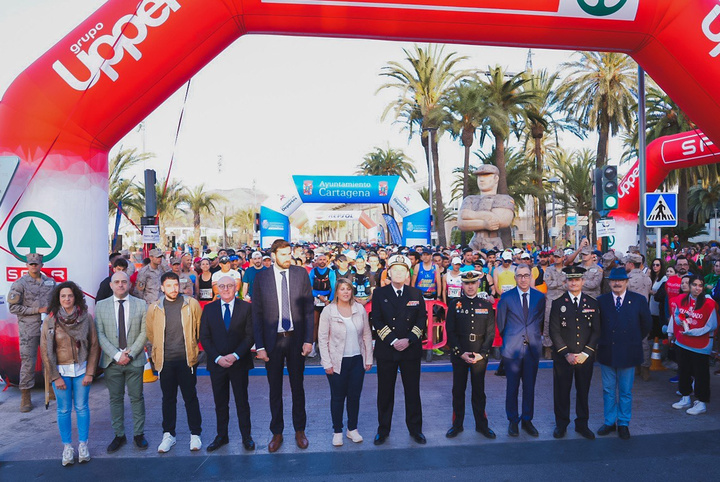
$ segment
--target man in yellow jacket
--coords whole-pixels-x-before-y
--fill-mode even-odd
[[[162,394],[163,438],[158,448],[158,453],[166,453],[176,444],[177,389],[180,388],[186,409],[189,428],[191,433],[190,451],[198,451],[202,446],[200,435],[202,422],[196,388],[197,376],[199,328],[202,311],[199,304],[194,298],[179,294],[179,276],[171,271],[161,275],[161,289],[164,296],[149,306],[146,318],[147,337],[152,346],[152,358],[159,375]]]

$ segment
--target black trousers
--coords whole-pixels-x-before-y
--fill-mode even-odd
[[[405,400],[406,424],[411,434],[422,432],[422,412],[419,382],[420,382],[421,358],[406,360],[377,360],[378,394],[377,398],[378,416],[378,434],[385,436],[390,434],[394,404],[395,388],[398,370],[400,370],[404,390]]]
[[[553,352],[553,380],[554,408],[556,424],[560,429],[566,429],[570,421],[570,397],[574,378],[576,393],[576,411],[575,428],[587,428],[589,415],[588,396],[593,373],[594,355],[591,355],[583,364],[570,365],[564,356]]]
[[[485,375],[488,361],[486,357],[482,360],[474,364],[469,364],[461,359],[453,357],[452,362],[453,375],[452,396],[453,419],[451,424],[455,427],[463,427],[465,412],[466,391],[468,375],[469,373],[471,384],[471,403],[476,429],[484,428],[488,428],[488,422],[485,411],[486,405],[486,395],[484,390],[485,380]]]
[[[251,431],[250,408],[248,400],[248,370],[240,366],[238,361],[228,368],[213,366],[209,369],[215,407],[217,426],[217,435],[228,437],[230,388],[232,387],[240,432],[243,440],[251,438]]]
[[[331,375],[327,375],[330,387],[331,398],[330,400],[332,424],[334,433],[342,433],[343,425],[343,417],[344,405],[347,404],[347,427],[349,431],[357,429],[359,415],[360,399],[365,375],[364,364],[362,354],[350,357],[344,357],[342,361],[340,373],[334,373]]]
[[[296,339],[296,335],[292,334],[287,337],[278,336],[275,345],[268,353],[269,360],[266,364],[267,375],[269,386],[269,396],[271,415],[270,431],[274,434],[282,434],[284,429],[283,404],[283,369],[286,363],[292,395],[292,419],[295,432],[304,431],[306,426],[305,395],[303,383],[304,377],[305,358],[302,354],[302,343]]]
[[[700,401],[706,403],[710,401],[709,355],[697,353],[675,345],[676,354],[678,366],[678,380],[680,393],[684,396],[689,396],[693,391],[692,380],[695,379],[694,391],[696,398]]]
[[[196,389],[197,374],[194,368],[190,368],[185,360],[178,360],[174,361],[164,361],[162,370],[159,375],[162,394],[162,430],[175,436],[177,409],[177,391],[179,386],[181,391],[186,410],[189,428],[192,435],[200,435],[202,421]]]

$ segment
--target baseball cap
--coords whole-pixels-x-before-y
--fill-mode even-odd
[[[462,264],[462,262],[461,258],[456,256],[457,257],[452,258],[451,263],[453,265],[458,264]]]

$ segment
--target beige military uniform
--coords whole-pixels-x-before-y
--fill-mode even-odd
[[[552,307],[552,301],[562,296],[567,290],[566,280],[568,275],[561,270],[557,270],[554,264],[545,269],[544,278],[547,287],[545,316],[545,320],[543,328],[543,338],[542,342],[544,347],[552,347],[552,342],[549,331],[549,324],[550,314]]]
[[[180,293],[189,296],[194,296],[194,283],[191,277],[191,272],[182,271],[179,275],[180,279],[179,285]]]
[[[473,195],[467,196],[463,201],[459,211],[466,209],[473,211],[491,211],[495,208],[500,208],[509,209],[514,211],[515,207],[514,201],[511,196],[502,194],[480,196],[482,195]],[[502,239],[498,236],[488,237],[489,231],[482,230],[476,231],[468,246],[477,251],[485,249],[491,249],[502,250],[503,246]]]
[[[34,379],[40,336],[42,317],[38,310],[49,305],[52,292],[55,287],[56,283],[53,279],[41,273],[41,278],[37,280],[26,274],[12,284],[8,296],[9,311],[18,317],[19,343],[19,350],[21,361],[19,384],[19,389],[31,389],[34,385]]]
[[[601,294],[603,281],[603,271],[601,267],[596,264],[593,264],[589,267],[581,265],[586,271],[583,275],[583,285],[582,292],[596,299]]]
[[[160,280],[162,274],[168,271],[161,264],[157,269],[153,269],[149,264],[140,269],[136,279],[135,296],[144,300],[145,300],[148,306],[156,301],[161,297]]]

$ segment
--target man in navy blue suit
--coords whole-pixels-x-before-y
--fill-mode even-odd
[[[305,359],[312,349],[314,322],[314,306],[311,286],[306,270],[292,264],[291,246],[286,240],[278,239],[271,245],[271,255],[275,264],[269,269],[258,271],[253,286],[252,311],[257,358],[265,362],[267,373],[271,414],[270,428],[273,436],[268,446],[269,453],[276,452],[282,444],[284,426],[282,397],[283,369],[286,362],[292,395],[292,417],[297,447],[307,449],[308,441],[305,435],[306,418],[304,385],[303,387]]]
[[[614,268],[608,276],[611,292],[600,296],[597,300],[600,308],[601,320],[601,332],[597,347],[597,359],[601,366],[604,409],[604,423],[598,431],[598,435],[606,435],[617,430],[620,439],[630,439],[629,424],[631,417],[632,395],[635,367],[643,362],[642,340],[647,336],[652,326],[652,319],[647,300],[643,295],[627,290],[628,278],[625,268]]]
[[[534,389],[542,346],[541,336],[546,304],[545,295],[531,287],[531,271],[528,265],[519,265],[515,271],[516,288],[503,293],[497,307],[497,324],[498,330],[503,339],[502,354],[507,380],[506,411],[509,422],[508,434],[514,437],[519,435],[518,424],[531,436],[538,437],[538,432],[532,423],[534,408]],[[518,414],[518,394],[521,380],[523,387],[522,413]]]

